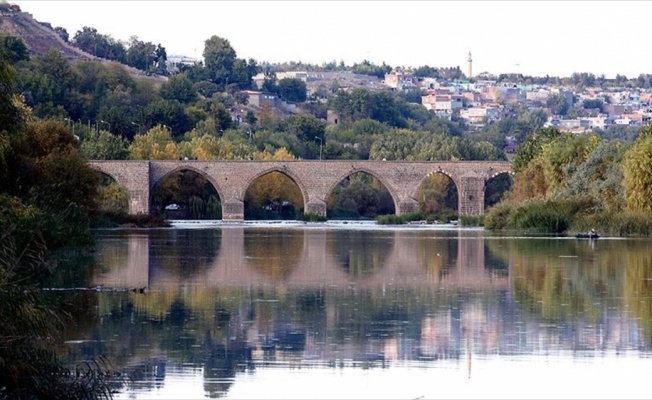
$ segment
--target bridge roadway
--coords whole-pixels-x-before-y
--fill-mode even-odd
[[[134,214],[149,214],[151,199],[156,187],[172,174],[186,170],[193,171],[203,176],[215,187],[223,206],[223,219],[237,221],[244,220],[244,197],[249,186],[258,178],[274,171],[284,174],[296,183],[303,196],[304,212],[326,217],[326,200],[335,187],[346,178],[358,172],[365,172],[375,177],[387,188],[393,199],[397,216],[418,210],[418,189],[426,178],[434,173],[441,173],[451,178],[458,190],[458,211],[460,215],[479,215],[484,214],[485,182],[501,173],[512,173],[511,163],[490,161],[366,161],[350,160],[250,161],[198,161],[194,160],[164,161],[135,161],[89,161],[92,167],[110,176],[127,189],[129,194],[129,213]]]
[[[159,246],[170,247],[146,233],[130,235],[128,241],[108,241],[98,252],[100,257],[98,263],[107,272],[94,276],[93,285],[127,289],[145,287],[153,291],[175,289],[182,285],[189,285],[194,287],[231,288],[247,287],[252,285],[291,288],[354,287],[362,289],[384,287],[420,289],[443,288],[490,290],[509,290],[511,286],[509,273],[502,275],[493,273],[485,264],[486,240],[472,231],[459,231],[456,246],[448,247],[450,240],[397,230],[377,238],[377,246],[373,248],[336,250],[332,246],[334,232],[327,230],[311,231],[298,230],[293,236],[269,235],[267,246],[261,247],[257,241],[249,247],[243,226],[233,225],[221,227],[213,255],[208,251],[193,255],[192,273],[183,273],[184,277],[170,273],[184,267],[185,261],[171,257]],[[352,265],[357,262],[365,269],[363,275]],[[178,268],[167,263],[178,262]],[[373,257],[365,257],[371,250]],[[274,253],[273,248],[281,250]]]

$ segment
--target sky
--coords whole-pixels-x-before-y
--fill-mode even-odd
[[[467,74],[469,51],[472,55],[474,75],[483,72],[567,77],[576,72],[587,72],[612,78],[617,74],[635,78],[642,73],[652,73],[652,55],[648,49],[652,28],[649,19],[652,14],[652,1],[532,1],[528,0],[496,1],[490,0],[424,1],[342,1],[310,0],[168,1],[108,0],[76,1],[39,0],[10,0],[39,21],[66,28],[71,38],[85,25],[115,39],[128,41],[131,36],[165,47],[168,55],[184,55],[201,59],[205,41],[214,35],[228,40],[239,58],[270,62],[300,61],[317,64],[335,60],[350,65],[367,60],[377,64],[385,63],[393,67],[416,67],[424,65],[435,67],[459,67]]]

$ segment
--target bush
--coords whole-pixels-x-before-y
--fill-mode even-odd
[[[603,212],[587,215],[577,219],[572,225],[572,229],[578,232],[584,232],[590,229],[597,229],[600,234],[604,236],[638,236],[647,237],[652,236],[652,215],[639,212],[629,212],[605,211]]]
[[[116,213],[106,212],[98,215],[94,220],[92,224],[92,228],[106,228],[129,227],[139,227],[143,228],[160,227],[166,227],[171,226],[165,220],[164,216],[159,215],[155,216],[144,214],[131,215],[122,213]]]
[[[477,216],[460,216],[460,221],[462,226],[483,226],[484,222],[485,216],[481,215]]]
[[[511,212],[514,207],[512,203],[505,201],[497,204],[489,210],[484,219],[484,225],[486,229],[495,230],[500,230],[507,229],[508,219]]]
[[[308,213],[306,214],[302,214],[299,219],[303,221],[310,222],[324,222],[328,220],[325,216],[321,216],[317,214],[312,213]]]
[[[381,215],[376,217],[376,222],[381,225],[398,225],[405,224],[412,221],[418,221],[424,219],[421,213],[410,213],[409,214],[399,215],[391,214]]]
[[[497,230],[502,229],[511,229],[545,233],[565,233],[575,220],[595,211],[597,207],[594,201],[589,198],[574,198],[562,200],[534,200],[520,204],[508,202],[501,202],[489,210],[484,221],[487,229]]]

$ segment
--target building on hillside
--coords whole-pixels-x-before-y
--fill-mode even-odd
[[[627,105],[623,104],[604,104],[603,109],[604,112],[613,117],[618,117],[623,114],[629,112],[629,108]]]
[[[473,107],[477,107],[481,105],[482,103],[482,96],[477,92],[465,92],[461,94],[464,98],[466,104]]]
[[[497,121],[500,117],[500,109],[497,107],[471,107],[471,108],[460,109],[460,117],[464,119],[470,123],[477,126],[482,124],[489,123]]]
[[[388,87],[392,89],[399,90],[403,90],[414,89],[418,87],[418,79],[411,74],[400,71],[394,71],[385,75],[384,84]]]
[[[436,115],[450,119],[454,111],[463,107],[463,98],[461,95],[443,94],[444,90],[439,89],[429,91],[428,95],[422,96],[422,104],[427,110],[435,112]]]
[[[275,94],[271,93],[256,91],[246,90],[242,92],[248,95],[248,102],[247,104],[252,106],[259,107],[266,105],[274,106],[278,97]]]
[[[307,82],[308,80],[308,73],[305,71],[289,71],[285,72],[277,72],[276,74],[277,82],[282,79],[288,78],[293,79],[298,79],[304,81],[302,82]]]
[[[174,74],[179,73],[182,66],[190,66],[194,65],[198,63],[198,59],[197,58],[180,55],[173,55],[167,57],[166,65],[169,73]]]
[[[332,124],[338,124],[339,122],[339,114],[332,110],[327,110],[327,123]]]
[[[640,126],[644,125],[650,121],[650,116],[643,113],[636,112],[638,113],[626,113],[621,115],[621,118],[627,118],[631,121],[630,125]]]

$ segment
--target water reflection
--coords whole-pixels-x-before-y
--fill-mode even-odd
[[[137,378],[129,393],[150,393],[170,384],[173,375],[184,383],[201,374],[205,397],[228,396],[237,378],[271,368],[290,371],[299,367],[351,369],[395,368],[400,362],[431,369],[451,361],[464,366],[470,377],[477,358],[543,355],[553,358],[570,352],[573,357],[606,358],[614,352],[636,351],[649,356],[652,337],[652,248],[647,240],[601,240],[596,243],[560,238],[487,238],[482,231],[383,230],[358,232],[321,229],[263,229],[235,227],[187,231],[161,230],[148,234],[112,233],[102,235],[96,255],[93,283],[118,290],[86,293],[79,303],[81,323],[67,334],[72,341],[70,357],[106,355],[116,367],[134,373]],[[146,293],[130,291],[144,284]]]

